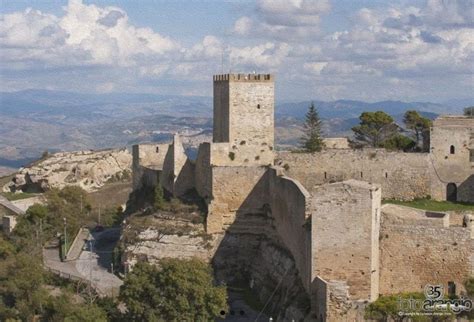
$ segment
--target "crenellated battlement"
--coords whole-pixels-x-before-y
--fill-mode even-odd
[[[220,74],[218,75],[214,75],[213,78],[214,82],[223,81],[239,81],[246,82],[244,81],[255,82],[273,82],[274,80],[274,75],[270,74]]]

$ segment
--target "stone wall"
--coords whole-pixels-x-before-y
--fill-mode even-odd
[[[334,280],[327,281],[317,276],[313,282],[313,288],[318,291],[313,294],[312,300],[313,306],[313,320],[319,322],[361,321],[365,321],[364,310],[367,302],[357,301],[351,301],[349,294],[349,288],[346,282]]]
[[[301,279],[306,290],[310,295],[311,275],[311,271],[310,267],[311,263],[310,257],[311,251],[310,213],[307,207],[310,201],[311,197],[305,188],[297,181],[282,175],[281,169],[273,168],[268,170],[268,202],[276,230],[279,238],[292,254]]]
[[[426,284],[443,284],[446,290],[449,281],[453,281],[456,285],[457,292],[464,290],[463,283],[473,272],[474,262],[474,240],[471,236],[472,227],[452,226],[445,214],[433,213],[391,205],[383,205],[382,212],[380,238],[380,294],[393,294],[401,292],[422,292]]]
[[[436,170],[433,174],[432,180],[433,184],[431,193],[432,197],[438,200],[446,200],[447,194],[447,185],[451,183],[455,184],[457,188],[457,199],[463,201],[474,202],[474,118],[470,118],[458,116],[444,116],[438,118],[434,121],[431,133],[431,154],[430,163],[434,166]]]
[[[247,141],[243,140],[239,144],[219,143],[212,143],[210,147],[211,163],[214,166],[262,166],[273,165],[274,157],[273,149],[269,148],[268,144],[264,143],[260,146],[252,145],[248,145]]]
[[[327,150],[314,154],[304,153],[278,152],[275,163],[285,167],[287,175],[298,180],[309,190],[316,185],[353,179],[375,183],[382,187],[383,198],[409,200],[416,198],[420,198],[430,195],[430,178],[429,155],[420,153],[409,153],[391,152],[380,149],[365,149],[363,150]]]
[[[212,167],[212,202],[208,205],[207,228],[208,233],[212,233],[221,232],[232,224],[239,213],[250,213],[261,212],[265,199],[264,175],[266,171],[266,167]]]
[[[141,144],[132,146],[132,178],[133,190],[138,190],[142,185],[155,186],[158,181],[159,171],[162,170],[165,157],[169,147],[169,144]]]
[[[317,187],[311,192],[313,196],[311,200],[312,218],[311,224],[312,244],[312,273],[313,279],[317,276],[326,280],[335,280],[346,281],[349,288],[349,294],[351,299],[359,300],[363,299],[372,301],[378,298],[379,279],[379,247],[378,243],[380,210],[380,198],[381,192],[379,187],[360,181],[351,180],[343,182]]]
[[[175,135],[173,139],[173,143],[170,145],[164,160],[163,167],[160,177],[160,182],[164,189],[165,189],[174,196],[180,196],[194,188],[194,181],[195,167],[194,163],[189,160],[185,153],[184,148],[178,135]]]
[[[223,153],[223,158],[228,159],[230,154],[236,155],[241,154],[238,158],[231,157],[236,165],[255,164],[259,165],[263,164],[267,165],[273,163],[274,133],[274,84],[272,75],[258,75],[229,74],[225,75],[215,75],[214,80],[214,125],[213,142],[229,143],[228,150]]]
[[[343,137],[337,138],[338,137],[334,138],[324,138],[323,141],[327,149],[349,149],[350,147],[348,138]]]
[[[197,192],[206,202],[210,202],[212,194],[212,169],[210,161],[210,154],[211,143],[201,143],[198,149],[198,153],[195,164],[195,187]]]

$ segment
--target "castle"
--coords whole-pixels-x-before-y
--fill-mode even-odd
[[[408,200],[430,196],[434,199],[474,202],[474,119],[460,116],[446,116],[435,119],[431,133],[431,148],[429,153],[388,152],[382,149],[329,149],[313,154],[282,152],[274,150],[274,76],[267,74],[228,74],[214,76],[214,109],[213,142],[201,143],[196,160],[189,160],[177,134],[171,144],[146,144],[133,146],[133,185],[136,190],[144,186],[153,187],[160,183],[168,193],[178,197],[194,189],[207,205],[206,229],[208,234],[221,235],[222,244],[216,254],[214,264],[244,270],[258,262],[269,270],[268,275],[280,282],[292,273],[310,302],[310,312],[298,313],[287,311],[281,316],[321,321],[362,320],[364,306],[384,294],[422,290],[426,284],[444,284],[457,294],[463,291],[463,281],[474,274],[474,231],[471,216],[454,213],[434,213],[381,203],[382,198]],[[280,248],[287,252],[291,264],[277,264],[270,254]],[[283,283],[279,291],[291,290],[293,286]],[[255,272],[250,272],[251,278],[264,283]],[[285,306],[283,296],[273,301]]]

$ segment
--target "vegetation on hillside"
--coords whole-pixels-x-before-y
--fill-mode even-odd
[[[303,151],[312,153],[321,151],[324,147],[324,144],[322,136],[322,123],[317,110],[313,102],[309,107],[305,117],[304,130],[304,135],[301,139],[301,144]]]
[[[42,246],[53,234],[56,230],[56,223],[53,219],[47,207],[39,205],[35,205],[29,208],[25,216],[21,217],[19,223],[11,235],[6,236],[0,233],[0,321],[68,321],[107,321],[107,314],[96,304],[76,294],[81,294],[81,287],[72,283],[67,283],[44,270],[42,263]]]
[[[221,311],[227,311],[227,296],[225,286],[213,286],[213,274],[209,265],[197,259],[186,260],[170,259],[161,260],[159,268],[144,262],[137,263],[132,272],[128,274],[120,291],[120,298],[125,304],[128,310],[127,315],[130,321],[210,321],[221,315]]]

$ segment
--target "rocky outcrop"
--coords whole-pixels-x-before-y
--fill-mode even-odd
[[[127,149],[117,149],[114,150],[63,152],[52,154],[45,159],[37,162],[30,166],[20,169],[11,182],[4,186],[3,190],[7,192],[15,192],[19,191],[32,192],[43,192],[51,188],[62,188],[66,186],[73,185],[79,186],[90,192],[102,187],[107,182],[128,179],[131,174],[131,169],[132,157],[130,153]]]
[[[122,263],[126,269],[130,269],[139,261],[145,260],[152,263],[157,263],[160,259],[169,258],[189,259],[195,257],[199,258],[205,261],[209,261],[214,253],[216,245],[216,240],[215,236],[206,234],[203,223],[193,223],[194,220],[186,218],[180,218],[175,215],[169,215],[162,213],[156,213],[152,215],[138,216],[128,219],[123,229],[121,240],[121,256]]]

